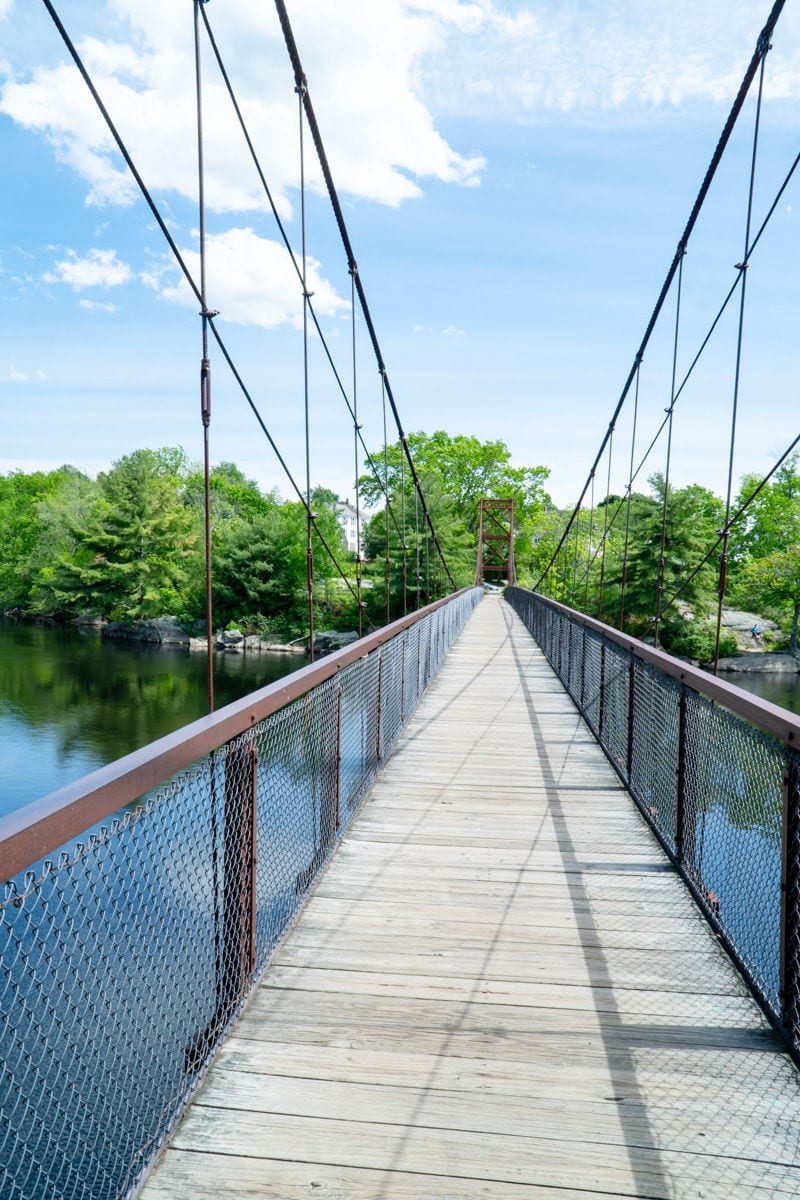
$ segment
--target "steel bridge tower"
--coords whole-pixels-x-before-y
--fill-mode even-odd
[[[480,520],[477,563],[475,581],[476,585],[483,585],[485,575],[494,573],[507,580],[509,586],[513,586],[516,582],[514,558],[514,499],[480,498]]]

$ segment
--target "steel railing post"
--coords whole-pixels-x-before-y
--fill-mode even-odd
[[[634,747],[635,717],[635,680],[636,674],[634,657],[631,653],[628,670],[629,678],[628,712],[627,717],[627,740],[626,773],[629,787],[632,786]]]
[[[378,673],[377,686],[376,709],[376,761],[380,763],[381,757],[381,732],[382,700],[382,673],[383,659],[382,652],[378,651]]]
[[[782,853],[780,929],[780,998],[782,1023],[793,1047],[797,1049],[800,1038],[800,864],[798,850],[800,846],[800,762],[797,751],[788,745],[783,785]]]
[[[683,867],[685,860],[686,793],[687,785],[686,752],[687,740],[686,734],[687,716],[687,688],[681,683],[678,710],[678,728],[676,774],[676,815],[675,834],[676,856],[678,863]]]
[[[605,695],[606,644],[604,639],[600,646],[600,671],[598,715],[598,727],[597,731],[599,740],[602,744],[605,719],[606,700]]]
[[[218,1015],[224,1017],[243,995],[255,964],[257,821],[257,774],[258,754],[256,746],[229,744],[226,749],[225,766],[225,797],[223,847],[222,934],[221,946],[222,968]]]

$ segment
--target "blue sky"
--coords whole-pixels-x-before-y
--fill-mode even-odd
[[[287,4],[404,426],[504,439],[518,464],[550,466],[552,497],[562,505],[576,498],[623,384],[668,264],[769,6],[747,0],[676,0],[665,6],[646,0],[356,0],[290,0]],[[0,406],[4,415],[0,470],[75,464],[92,475],[137,446],[183,444],[192,460],[201,456],[198,387],[201,324],[157,229],[120,163],[42,5],[0,0],[0,299]],[[302,352],[299,290],[212,68],[205,62],[209,304],[270,429],[300,481],[303,476]],[[191,3],[65,0],[58,8],[183,251],[196,261],[197,225]],[[799,199],[792,182],[749,272],[736,473],[763,470],[797,432]],[[296,96],[274,11],[261,0],[211,0],[207,10],[295,249],[300,246]],[[687,366],[741,259],[753,106],[745,114],[686,259],[679,367]],[[733,308],[676,413],[673,479],[724,488],[735,329]],[[755,212],[756,225],[798,150],[800,15],[788,3],[768,59]],[[315,304],[344,380],[352,380],[349,276],[318,174],[309,160],[308,239]],[[290,489],[219,355],[213,352],[212,458],[233,460],[264,486]],[[317,344],[311,343],[312,479],[352,495],[352,427]],[[644,445],[669,399],[672,300],[642,368],[640,443]],[[358,398],[368,446],[381,443],[380,384],[360,319],[357,323]],[[630,447],[626,415],[615,438],[611,487],[622,488]],[[659,451],[644,473],[664,467]]]

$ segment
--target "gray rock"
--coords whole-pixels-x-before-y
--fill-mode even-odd
[[[217,639],[218,643],[226,648],[230,647],[237,646],[244,641],[244,636],[240,630],[236,629],[230,629],[222,632]]]
[[[739,650],[751,650],[759,647],[760,643],[755,640],[751,631],[754,625],[758,625],[762,632],[762,638],[779,638],[780,630],[776,623],[757,614],[723,607],[722,614],[722,628],[735,637]]]
[[[770,652],[751,652],[744,655],[720,659],[718,666],[719,672],[734,673],[762,672],[779,673],[800,673],[800,660],[788,653]]]
[[[106,623],[103,617],[90,613],[83,613],[74,619],[74,624],[84,628],[102,628]]]
[[[175,645],[188,647],[191,639],[180,625],[175,617],[164,617],[150,620],[128,622],[124,621],[106,623],[102,628],[102,637],[163,645]]]
[[[207,653],[207,638],[192,637],[189,642],[189,648],[190,652],[198,652]]]
[[[264,648],[260,637],[253,635],[249,635],[244,638],[244,649],[248,652],[259,652]]]
[[[314,636],[314,654],[325,655],[352,643],[358,639],[358,633],[354,631],[321,631]]]

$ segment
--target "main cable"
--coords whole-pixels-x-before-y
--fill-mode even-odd
[[[304,87],[303,100],[309,127],[313,139],[344,248],[349,269],[356,268],[356,263],[338,195],[333,179],[296,44],[284,0],[275,0],[275,5],[294,72],[296,85]],[[354,278],[361,308],[376,358],[378,368],[397,429],[402,451],[406,458],[415,486],[419,492],[421,506],[440,560],[451,586],[455,591],[456,585],[448,566],[432,521],[419,480],[388,377],[385,364],[359,272],[357,270]]]
[[[532,589],[537,590],[553,564],[571,528],[602,457],[611,431],[615,425],[636,375],[638,364],[642,359],[669,291],[711,185],[761,62],[769,47],[771,36],[787,0],[776,0],[757,41],[756,47],[722,131],[662,286],[610,422],[579,497],[557,547]]]
[[[243,136],[281,237],[299,281],[303,287],[303,275],[277,207],[240,107],[240,106],[204,6],[201,13],[209,41]],[[358,438],[366,457],[366,461],[379,488],[383,488],[380,473],[364,440],[354,407],[350,401],[309,295],[307,299],[307,307],[339,390],[357,429]],[[393,510],[389,511],[399,534],[399,528]]]
[[[203,302],[200,290],[191,273],[165,222],[95,86],[74,44],[53,5],[52,0],[42,0],[67,49],[98,108],[120,153],[123,158],[169,247],[191,291],[202,306]],[[215,323],[211,312],[207,312],[209,328],[233,376],[256,419],[297,497],[305,509],[309,508],[305,498],[263,419]],[[356,594],[328,542],[312,514],[315,532],[334,566],[354,598]]]

